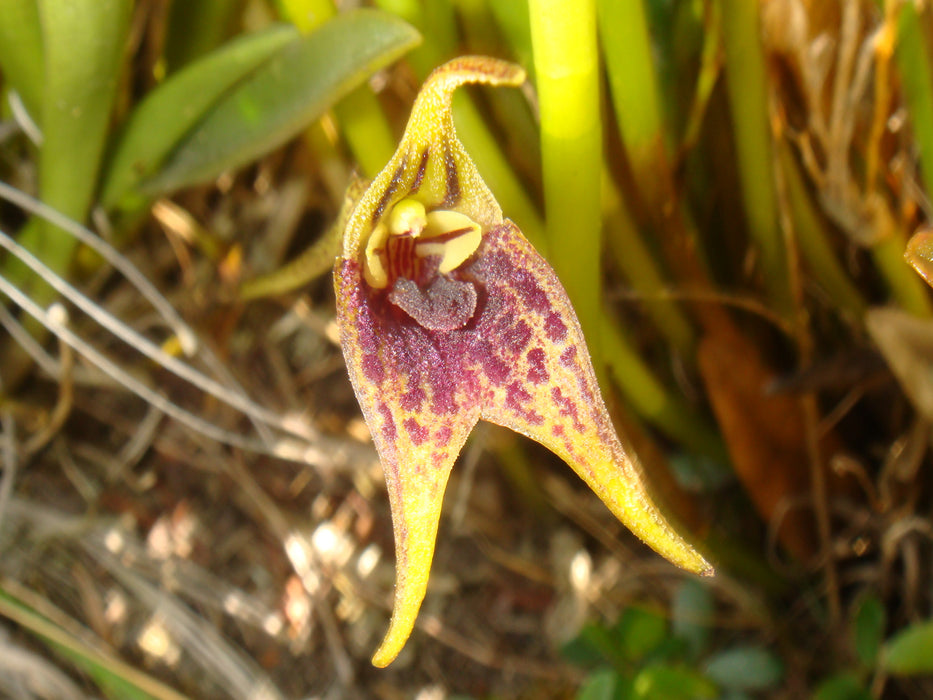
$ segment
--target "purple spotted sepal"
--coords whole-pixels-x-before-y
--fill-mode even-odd
[[[384,667],[396,657],[410,634],[426,590],[444,492],[451,467],[478,419],[509,427],[541,443],[565,460],[629,528],[670,561],[697,573],[712,573],[709,564],[675,532],[647,494],[639,469],[620,444],[601,397],[578,321],[556,274],[503,213],[456,137],[449,108],[454,89],[467,82],[518,86],[525,80],[520,67],[488,58],[464,57],[447,63],[433,72],[417,97],[406,132],[393,159],[351,206],[347,219],[343,250],[335,266],[335,286],[342,347],[353,387],[383,463],[391,505],[396,546],[397,578],[393,615],[387,634],[372,663]]]

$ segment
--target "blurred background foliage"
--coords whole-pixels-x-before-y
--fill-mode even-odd
[[[6,0],[0,6],[0,289],[7,301],[0,309],[0,694],[12,697],[642,698],[717,697],[922,698],[933,695],[933,532],[929,449],[933,416],[933,308],[925,281],[933,280],[933,9],[915,0],[387,0],[334,5],[330,0]],[[491,427],[475,435],[456,468],[420,629],[391,669],[376,672],[367,661],[384,628],[393,578],[391,527],[379,468],[343,370],[333,322],[333,293],[326,275],[298,290],[244,302],[250,280],[283,267],[310,247],[321,276],[331,261],[319,254],[353,173],[373,177],[392,154],[414,95],[431,68],[462,52],[516,60],[529,71],[528,91],[466,90],[455,102],[459,134],[506,212],[551,261],[575,302],[607,399],[662,499],[717,565],[717,578],[701,582],[683,575],[635,542],[550,454]],[[29,194],[63,215],[38,209]]]

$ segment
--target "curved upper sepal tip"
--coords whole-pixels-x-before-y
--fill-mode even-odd
[[[699,561],[698,567],[692,571],[702,577],[712,577],[716,575],[715,567],[704,558],[698,554]]]

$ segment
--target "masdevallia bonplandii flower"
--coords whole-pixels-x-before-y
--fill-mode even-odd
[[[435,69],[418,95],[400,146],[387,166],[366,189],[351,190],[342,250],[334,267],[338,322],[350,379],[384,467],[393,518],[397,563],[395,599],[390,627],[372,662],[383,667],[395,659],[411,632],[426,590],[444,492],[452,465],[479,418],[507,427],[538,441],[565,460],[628,528],[670,561],[695,573],[711,574],[711,566],[673,528],[649,496],[637,465],[619,442],[602,399],[577,317],[554,271],[503,213],[456,136],[451,114],[451,93],[464,83],[519,86],[526,78],[520,67],[490,58],[462,57]]]

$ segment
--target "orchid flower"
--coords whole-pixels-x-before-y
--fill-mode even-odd
[[[383,465],[391,504],[397,563],[394,609],[387,635],[372,659],[377,667],[392,663],[408,639],[426,591],[445,488],[453,464],[476,423],[481,419],[512,429],[544,445],[565,460],[626,526],[671,562],[695,573],[712,574],[711,566],[674,529],[650,497],[637,464],[618,439],[602,399],[580,326],[566,294],[552,269],[504,214],[456,135],[451,114],[452,92],[464,83],[518,86],[526,79],[521,67],[489,58],[462,57],[435,69],[417,96],[407,128],[394,157],[368,187],[351,189],[342,250],[335,265],[335,287],[342,348],[353,387]]]

